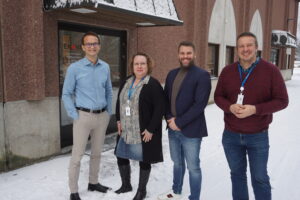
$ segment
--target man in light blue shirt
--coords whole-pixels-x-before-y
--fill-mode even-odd
[[[100,184],[98,180],[101,152],[105,137],[106,130],[108,125],[110,116],[112,113],[112,86],[110,76],[110,69],[108,64],[98,58],[98,54],[100,51],[100,38],[96,33],[88,32],[82,36],[82,49],[85,53],[85,57],[69,66],[67,72],[66,77],[64,82],[62,98],[68,115],[73,119],[73,142],[72,155],[69,168],[69,174],[70,200],[81,200],[78,191],[78,181],[80,169],[80,162],[85,150],[85,149],[89,136],[91,136],[91,149],[88,190],[91,191],[106,192],[109,188]]]

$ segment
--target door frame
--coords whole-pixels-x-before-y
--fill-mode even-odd
[[[62,21],[58,21],[58,29],[57,33],[58,37],[58,73],[60,77],[60,61],[61,57],[60,52],[60,41],[59,34],[60,30],[72,31],[86,33],[84,32],[92,31],[100,35],[114,36],[120,38],[120,53],[119,57],[120,59],[119,63],[120,63],[119,69],[120,73],[120,81],[119,85],[126,79],[127,73],[127,32],[124,30],[119,30],[106,28],[95,26],[88,25],[78,24]],[[60,132],[61,148],[72,145],[73,144],[72,125],[61,126],[61,103],[62,89],[62,85],[59,77],[59,108],[60,128]],[[117,131],[117,127],[115,117],[115,115],[112,115],[107,129],[106,134],[109,134]]]

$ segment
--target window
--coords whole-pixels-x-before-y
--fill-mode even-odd
[[[218,65],[219,49],[219,45],[211,44],[208,45],[208,50],[207,65],[207,69],[211,76],[213,77],[217,77],[218,75]]]
[[[59,34],[60,40],[60,83],[63,84],[66,71],[69,65],[74,62],[84,57],[84,53],[81,47],[81,39],[84,33],[80,32],[70,31],[64,30],[60,30]],[[113,86],[119,86],[120,81],[121,77],[120,73],[120,37],[110,36],[104,35],[100,35],[101,45],[101,49],[99,54],[99,58],[103,60],[108,63],[109,63],[111,72],[111,78]]]
[[[292,69],[292,68],[291,64],[292,66],[291,55],[292,52],[290,47],[289,47],[287,48],[286,49],[286,56],[287,62],[286,60],[286,65],[285,69]]]
[[[291,55],[287,55],[287,62],[286,69],[291,69]]]
[[[257,57],[261,57],[262,53],[261,49],[260,51],[259,49],[257,52]]]
[[[279,62],[279,49],[275,48],[272,48],[271,50],[270,61],[271,63],[277,66],[278,66]]]
[[[226,49],[226,56],[225,65],[228,65],[233,63],[234,61],[234,47],[227,46]]]

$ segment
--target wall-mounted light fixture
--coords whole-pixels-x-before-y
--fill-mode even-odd
[[[71,11],[84,14],[91,13],[96,13],[97,11],[85,8],[78,8],[74,9],[70,9]]]

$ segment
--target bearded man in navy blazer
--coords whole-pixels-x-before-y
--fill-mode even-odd
[[[203,137],[207,136],[207,129],[204,111],[208,101],[211,89],[211,82],[209,72],[198,67],[194,64],[195,54],[195,47],[193,43],[184,41],[179,44],[178,51],[178,56],[180,64],[180,67],[170,71],[165,82],[165,96],[166,94],[168,104],[166,113],[166,117],[168,124],[168,132],[170,152],[173,163],[173,183],[172,190],[164,194],[158,196],[159,200],[181,199],[181,195],[185,171],[186,167],[185,164],[186,162],[189,173],[189,177],[190,191],[189,200],[200,200],[200,195],[202,178],[199,158],[201,142]]]

